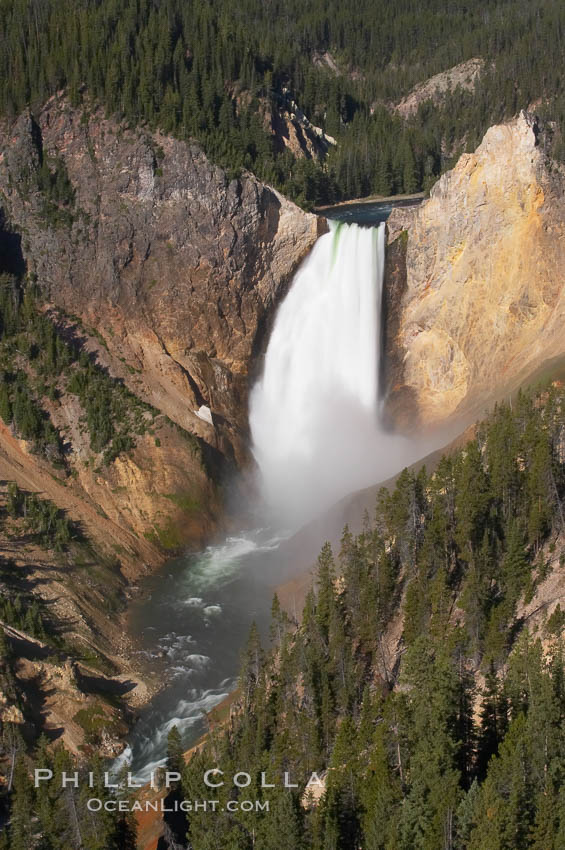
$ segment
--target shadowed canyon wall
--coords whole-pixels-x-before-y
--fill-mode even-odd
[[[79,720],[94,711],[111,732],[97,745],[105,755],[115,755],[132,716],[156,683],[142,680],[121,617],[140,576],[186,546],[201,548],[223,527],[226,503],[221,485],[248,462],[247,392],[251,371],[260,361],[274,313],[299,263],[316,240],[321,223],[248,174],[233,179],[211,164],[197,146],[107,118],[102,111],[76,110],[62,97],[54,97],[32,116],[28,111],[12,124],[0,123],[0,288],[27,318],[8,333],[4,312],[0,311],[0,382],[5,403],[0,433],[0,566],[48,615],[49,634],[64,634],[65,647],[37,644],[29,634],[18,634],[17,682],[29,711],[42,704],[41,727],[76,751],[86,739]],[[59,523],[68,522],[70,540],[57,550],[29,530],[25,512],[30,498],[49,501]],[[24,434],[10,406],[18,379],[38,422],[48,422],[55,440],[48,446]],[[40,312],[47,312],[58,332],[52,344],[72,351],[62,367],[44,367],[49,347],[33,336]],[[23,516],[6,519],[13,483],[20,487]],[[121,440],[97,440],[108,417]],[[21,283],[27,275],[26,293],[37,290],[32,307],[21,304]],[[80,383],[89,377],[98,408],[80,391]],[[105,692],[122,696],[119,709],[104,700]],[[0,578],[3,599],[17,592],[4,584],[4,572]]]

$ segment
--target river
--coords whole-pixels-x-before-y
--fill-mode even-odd
[[[179,728],[187,749],[206,731],[206,714],[236,687],[240,655],[252,622],[256,622],[263,636],[267,638],[274,584],[284,572],[279,547],[282,538],[271,534],[267,529],[254,529],[228,538],[198,554],[181,556],[169,562],[159,572],[147,579],[141,596],[131,604],[129,618],[130,633],[138,645],[142,662],[162,679],[163,687],[142,710],[130,736],[128,747],[119,761],[130,760],[136,776],[144,779],[165,759],[168,733],[174,724]]]

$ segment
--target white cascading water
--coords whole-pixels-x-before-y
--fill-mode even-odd
[[[397,470],[405,441],[384,431],[379,423],[379,377],[381,300],[385,252],[385,224],[373,228],[331,223],[329,232],[321,237],[295,276],[292,286],[277,314],[266,354],[263,375],[250,394],[250,420],[254,453],[261,475],[263,500],[281,521],[293,524],[305,522],[348,493],[383,479]]]

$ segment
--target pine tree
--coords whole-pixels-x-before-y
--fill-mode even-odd
[[[402,790],[398,777],[390,767],[387,749],[387,740],[384,726],[381,722],[376,728],[369,754],[366,778],[361,783],[361,798],[363,806],[362,828],[363,836],[363,847],[367,850],[384,850],[395,845],[397,838],[398,811],[402,798]]]
[[[258,629],[255,621],[251,627],[247,643],[243,654],[242,669],[240,675],[240,686],[244,695],[245,705],[249,708],[254,693],[259,684],[263,668],[264,656],[262,648]]]
[[[297,795],[289,791],[280,791],[275,798],[270,800],[269,813],[263,818],[258,830],[259,834],[259,843],[263,850],[280,850],[281,840],[294,850],[302,850],[306,847],[304,829],[304,813]]]
[[[13,779],[13,791],[12,806],[10,818],[10,844],[11,850],[28,850],[33,844],[33,837],[34,833],[32,821],[33,811],[33,790],[30,782],[24,757],[20,756],[16,761]]]
[[[8,387],[6,383],[5,377],[3,377],[0,384],[0,416],[5,424],[8,425],[12,422],[12,409]]]
[[[477,440],[468,443],[462,460],[457,471],[457,492],[456,503],[457,525],[456,537],[463,556],[469,561],[473,559],[483,540],[486,523],[491,503],[491,494],[488,476],[483,466],[483,459]]]
[[[167,737],[167,754],[166,769],[170,772],[177,772],[182,774],[185,762],[181,736],[177,726],[175,724],[170,730]]]
[[[335,568],[332,550],[330,543],[325,543],[318,558],[316,580],[317,598],[316,603],[316,619],[319,630],[323,640],[327,643],[329,638],[330,621],[334,607],[334,590]]]
[[[480,718],[480,727],[477,748],[477,775],[482,779],[486,775],[487,767],[492,757],[498,754],[498,748],[505,735],[507,727],[507,706],[505,696],[501,690],[493,663],[485,675],[485,685],[482,696],[482,702]]]

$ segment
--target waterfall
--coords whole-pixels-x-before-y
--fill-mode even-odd
[[[331,222],[329,232],[321,237],[296,274],[289,292],[279,308],[267,349],[263,374],[250,395],[250,421],[254,455],[260,471],[263,502],[284,522],[299,523],[316,515],[349,492],[382,480],[398,468],[402,440],[383,431],[378,418],[381,305],[385,250],[385,224],[370,228]]]

